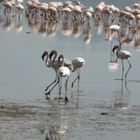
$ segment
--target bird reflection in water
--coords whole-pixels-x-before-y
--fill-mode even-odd
[[[82,25],[84,24],[80,23],[76,22],[78,21],[74,21],[73,24],[73,32],[72,33],[75,38],[77,38],[81,35],[82,29]]]
[[[64,136],[67,130],[68,129],[66,125],[53,125],[55,126],[51,125],[53,126],[49,126],[49,129],[46,133],[45,140],[62,140],[62,139]]]
[[[9,13],[3,17],[2,26],[8,33],[14,26],[14,18],[11,13]]]
[[[71,26],[73,26],[72,23],[73,22],[67,21],[63,21],[62,24],[63,35],[68,36],[72,35],[73,29],[73,27]]]
[[[59,22],[55,22],[49,21],[47,25],[48,25],[46,31],[47,36],[52,37],[53,37],[57,34],[56,33],[59,29],[59,25],[60,23]]]
[[[16,32],[19,33],[23,31],[22,16],[21,14],[19,15],[17,15],[16,18]]]
[[[122,79],[120,82],[121,86],[120,84],[121,88],[121,90],[116,92],[115,94],[113,106],[114,108],[127,109],[129,104],[129,98],[130,92],[127,85],[127,80],[123,81]]]
[[[88,44],[92,41],[91,40],[93,32],[93,22],[91,18],[88,20],[84,21],[83,25],[83,29],[84,41],[87,45]]]
[[[68,128],[68,120],[69,120],[63,113],[64,110],[62,110],[66,108],[62,108],[62,101],[55,99],[54,100],[50,100],[49,103],[51,107],[50,110],[51,118],[53,119],[51,119],[49,124],[47,124],[47,127],[45,131],[45,140],[62,140],[62,138],[66,135]]]

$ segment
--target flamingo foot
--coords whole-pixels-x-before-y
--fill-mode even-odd
[[[46,93],[45,93],[47,101],[48,100],[51,98],[47,95],[50,95],[50,92]]]

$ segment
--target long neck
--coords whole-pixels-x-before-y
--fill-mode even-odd
[[[53,64],[57,56],[57,52],[56,51],[52,51],[54,52],[51,52],[49,56],[50,60],[52,60]]]
[[[48,59],[48,55],[47,53],[45,61],[45,65],[49,67]]]
[[[120,45],[117,49],[116,54],[118,57],[118,53],[119,53],[121,49]]]
[[[61,66],[64,66],[64,57],[65,56],[61,55],[58,57],[58,61]]]

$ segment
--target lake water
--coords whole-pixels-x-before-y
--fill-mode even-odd
[[[128,73],[127,82],[127,86],[122,80],[115,80],[121,78],[121,61],[118,61],[118,69],[114,70],[109,70],[110,54],[110,41],[106,40],[105,32],[100,33],[101,27],[99,29],[94,23],[92,30],[92,35],[90,43],[86,44],[84,41],[84,35],[82,31],[80,32],[79,36],[73,35],[65,36],[61,24],[58,24],[56,32],[50,35],[46,33],[40,33],[36,30],[39,29],[39,24],[37,27],[33,26],[29,26],[27,19],[23,13],[20,23],[23,31],[19,32],[19,24],[18,19],[15,18],[10,27],[6,28],[6,22],[0,22],[0,43],[1,41],[0,50],[0,98],[6,100],[13,102],[15,101],[20,102],[24,102],[28,104],[40,103],[50,107],[53,104],[56,108],[52,117],[46,115],[39,120],[40,123],[46,124],[53,128],[58,125],[59,126],[63,125],[68,129],[64,136],[60,136],[59,139],[68,140],[86,140],[84,139],[93,140],[118,140],[116,139],[125,140],[138,140],[140,136],[140,93],[139,95],[140,87],[140,77],[139,70],[140,72],[139,59],[140,61],[139,49],[134,46],[134,44],[124,45],[124,49],[130,51],[132,54],[131,60],[132,67]],[[50,52],[53,49],[57,50],[59,54],[62,54],[71,60],[75,57],[80,56],[84,58],[86,63],[81,70],[81,74],[79,96],[77,96],[77,85],[75,84],[73,91],[73,98],[70,97],[71,93],[70,85],[77,73],[71,73],[68,85],[68,96],[69,100],[68,105],[53,103],[53,98],[58,96],[58,87],[52,92],[50,101],[46,100],[45,97],[44,91],[46,87],[55,77],[55,72],[51,68],[47,68],[41,58],[42,53],[46,50]],[[119,0],[114,1],[106,0],[105,4],[113,4],[120,8],[134,4],[138,0],[124,0],[123,2]],[[38,133],[28,132],[28,138],[23,137],[23,135],[19,136],[19,139],[41,139],[39,140],[45,139],[40,134],[37,138]],[[90,5],[94,7],[100,2],[98,1],[90,0],[86,1],[82,0],[81,2],[88,6]],[[127,61],[123,61],[126,69],[128,66]],[[3,10],[1,6],[1,20],[3,17]],[[113,40],[113,44],[117,43],[117,41]],[[62,93],[64,96],[64,87]],[[35,124],[33,123],[32,129]],[[50,117],[50,119],[45,119]],[[26,4],[25,0],[24,4]]]

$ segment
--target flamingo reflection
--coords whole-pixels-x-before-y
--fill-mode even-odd
[[[116,92],[113,105],[114,108],[127,109],[129,104],[129,96],[130,92],[127,86],[127,81],[123,82],[121,79],[120,84],[121,84],[120,87],[121,85],[121,90],[118,92]]]

